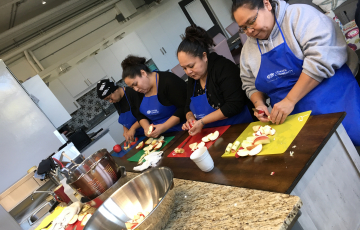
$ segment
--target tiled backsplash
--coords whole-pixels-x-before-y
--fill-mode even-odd
[[[96,87],[90,91],[77,100],[77,102],[82,106],[78,110],[71,114],[72,119],[70,120],[66,123],[70,126],[75,130],[81,127],[81,126],[85,126],[89,128],[90,125],[88,121],[91,121],[94,117],[102,112],[102,110],[100,106],[105,110],[109,110],[109,107],[113,105],[107,101],[99,99],[97,95]],[[122,82],[118,82],[117,85],[121,86],[121,87],[126,85]]]

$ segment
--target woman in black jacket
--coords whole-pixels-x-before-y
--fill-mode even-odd
[[[210,53],[210,50],[213,45],[213,41],[202,27],[195,26],[186,27],[185,38],[180,44],[177,52],[179,63],[189,77],[187,89],[187,99],[185,108],[185,112],[187,121],[183,126],[183,130],[189,130],[189,135],[195,135],[201,131],[203,127],[213,127],[252,122],[253,119],[246,105],[248,100],[242,88],[242,82],[239,76],[240,72],[239,68],[231,61],[215,53]]]

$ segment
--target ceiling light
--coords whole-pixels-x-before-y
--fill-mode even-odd
[[[43,0],[42,3],[42,4],[46,4],[46,1]]]

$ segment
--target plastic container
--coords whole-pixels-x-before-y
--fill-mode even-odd
[[[190,159],[193,160],[196,164],[202,171],[207,172],[211,171],[214,167],[214,162],[206,147],[202,147],[198,149],[191,154]]]
[[[76,192],[66,183],[66,178],[63,179],[59,182],[63,185],[64,189],[64,193],[69,197],[72,202],[75,202],[80,201],[75,197],[74,193]]]

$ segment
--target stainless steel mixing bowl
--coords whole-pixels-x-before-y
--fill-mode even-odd
[[[135,228],[140,230],[145,229],[163,229],[165,226],[171,214],[174,204],[174,194],[173,173],[168,167],[162,167],[158,168],[153,168],[134,178],[125,184],[106,200],[91,217],[83,230],[99,230],[122,229],[126,229],[125,223],[133,218],[138,212],[149,213],[143,221]]]

